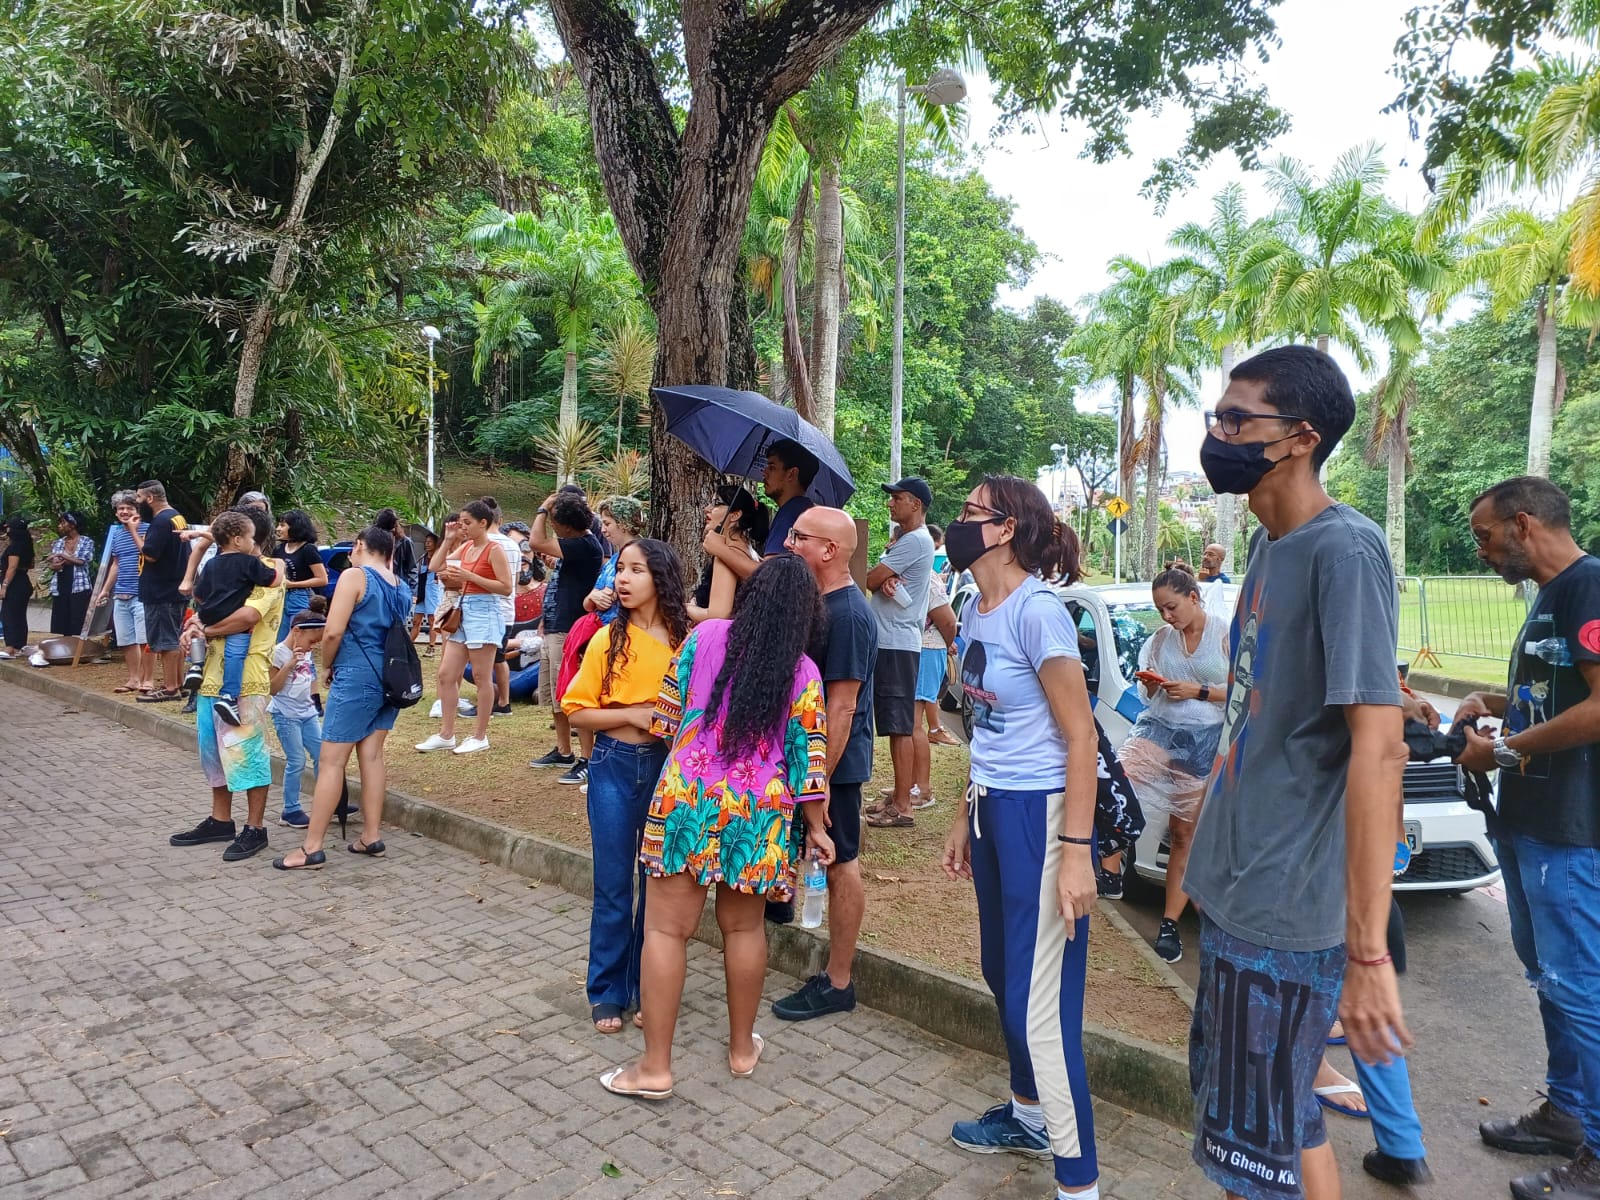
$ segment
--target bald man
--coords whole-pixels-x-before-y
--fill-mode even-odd
[[[826,811],[836,856],[828,874],[830,952],[826,969],[806,982],[797,992],[774,1003],[773,1014],[784,1020],[803,1020],[853,1010],[856,1002],[851,972],[866,901],[859,866],[862,813],[862,786],[871,776],[873,747],[873,681],[879,630],[871,609],[852,579],[849,565],[858,540],[853,518],[838,508],[813,507],[800,512],[787,534],[787,547],[809,565],[823,595],[828,621],[825,645],[813,651],[824,681],[827,718],[830,726],[826,764],[830,796]],[[801,807],[809,828],[825,820],[815,804]]]
[[[1218,582],[1227,583],[1232,582],[1222,569],[1226,558],[1226,550],[1222,545],[1213,543],[1204,548],[1197,580],[1202,583]]]

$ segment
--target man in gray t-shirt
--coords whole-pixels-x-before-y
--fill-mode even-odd
[[[884,486],[891,520],[899,527],[899,534],[867,575],[870,605],[878,626],[878,651],[874,682],[874,716],[878,733],[889,738],[894,771],[894,792],[880,811],[869,817],[869,824],[881,827],[901,828],[913,826],[911,789],[915,781],[914,736],[916,717],[916,688],[934,547],[925,525],[932,498],[928,484],[918,477],[909,477]]]
[[[1309,346],[1288,346],[1265,352],[1235,367],[1200,452],[1202,466],[1216,492],[1246,493],[1263,526],[1252,545],[1232,628],[1232,667],[1219,754],[1193,838],[1184,889],[1202,913],[1200,980],[1189,1052],[1195,1103],[1194,1158],[1213,1182],[1245,1200],[1337,1194],[1337,1168],[1312,1091],[1337,1007],[1352,1052],[1365,1062],[1386,1061],[1408,1041],[1386,939],[1394,849],[1401,827],[1401,777],[1406,759],[1396,666],[1397,602],[1393,571],[1382,532],[1367,518],[1327,496],[1317,470],[1354,420],[1354,400],[1337,364]]]

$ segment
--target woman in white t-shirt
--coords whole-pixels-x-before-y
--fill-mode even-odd
[[[1052,1158],[1060,1197],[1073,1197],[1098,1186],[1092,1111],[1081,1044],[1089,917],[1097,892],[1094,856],[1098,741],[1073,623],[1060,597],[1040,577],[1071,583],[1079,576],[1079,545],[1071,529],[1056,520],[1042,492],[1030,482],[1012,476],[989,476],[970,495],[944,537],[953,570],[971,570],[980,594],[963,612],[963,688],[973,704],[974,721],[968,794],[946,842],[942,867],[952,879],[972,879],[978,897],[982,972],[997,1001],[1011,1069],[1011,1096],[975,1120],[956,1122],[951,1135],[958,1146],[980,1153],[1019,1153]]]

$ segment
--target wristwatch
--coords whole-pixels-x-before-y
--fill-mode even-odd
[[[1504,735],[1495,737],[1492,741],[1492,750],[1495,761],[1502,768],[1521,770],[1524,764],[1524,756],[1508,745]]]
[[[1202,701],[1209,701],[1211,692],[1209,685],[1201,685],[1199,692],[1198,699]]]

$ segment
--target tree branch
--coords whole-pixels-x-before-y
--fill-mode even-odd
[[[772,111],[809,84],[814,75],[887,4],[887,0],[785,0],[746,26],[737,49],[768,108]]]

